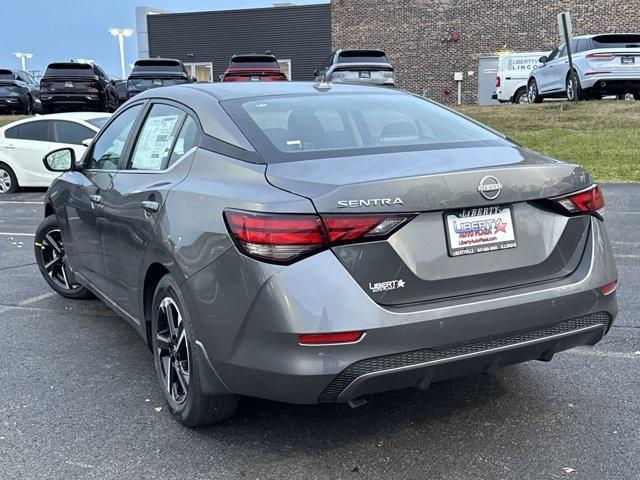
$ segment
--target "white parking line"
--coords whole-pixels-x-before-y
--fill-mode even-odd
[[[30,233],[22,233],[4,232],[0,232],[0,236],[29,236],[34,237],[35,235],[36,234]]]
[[[628,254],[618,254],[614,255],[614,258],[640,258],[640,255]]]
[[[56,295],[56,292],[48,292],[19,302],[18,303],[19,306],[26,306],[52,296]]]
[[[22,201],[21,201],[0,201],[0,204],[16,204],[35,205],[43,205],[43,202]]]
[[[583,355],[592,356],[614,358],[632,359],[640,361],[640,357],[637,353],[613,352],[600,351],[596,350],[578,349],[574,349],[572,350],[568,350],[566,353]]]
[[[611,241],[611,243],[615,245],[632,246],[636,246],[640,247],[640,242],[619,241]]]

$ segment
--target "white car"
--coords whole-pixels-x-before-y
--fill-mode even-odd
[[[496,80],[496,90],[492,98],[502,103],[510,102],[519,104],[524,103],[528,103],[527,84],[531,71],[540,64],[539,59],[549,52],[531,52],[509,53],[500,55],[498,61],[498,70]]]
[[[20,187],[48,187],[58,175],[44,168],[43,159],[46,154],[57,148],[70,147],[76,151],[76,158],[80,158],[87,147],[82,142],[92,139],[104,124],[108,121],[110,114],[99,112],[72,112],[37,116],[12,123],[0,128],[0,194],[13,193]]]

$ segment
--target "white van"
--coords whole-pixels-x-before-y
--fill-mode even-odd
[[[492,98],[502,103],[510,102],[517,103],[528,103],[527,92],[527,83],[531,70],[540,64],[538,59],[549,52],[524,52],[520,53],[516,53],[500,54],[498,61],[498,69],[496,81],[496,90]]]

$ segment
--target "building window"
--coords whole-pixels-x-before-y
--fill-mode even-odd
[[[191,76],[195,77],[198,83],[207,82],[213,82],[213,67],[211,62],[207,63],[205,62],[203,63],[186,63],[184,64],[188,74]]]
[[[292,79],[291,60],[289,59],[279,59],[278,62],[282,71],[286,76],[287,80],[291,81]]]

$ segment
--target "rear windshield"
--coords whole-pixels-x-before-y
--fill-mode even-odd
[[[333,94],[278,96],[235,100],[223,102],[247,136],[258,148],[262,145],[267,163],[335,156],[454,147],[454,144],[502,140],[496,134],[446,109],[426,100],[406,94],[350,93]]]
[[[617,48],[640,48],[640,35],[636,34],[612,34],[610,35],[602,35],[592,38],[592,44],[594,49]]]
[[[110,117],[108,116],[101,116],[103,117],[98,117],[87,119],[85,121],[90,124],[98,128],[101,128],[106,124]]]
[[[156,61],[139,61],[135,63],[132,73],[160,72],[167,73],[185,73],[183,68],[180,62],[171,60],[165,60],[163,61],[160,60]]]
[[[0,79],[15,79],[14,74],[11,70],[1,69],[0,70]]]
[[[338,63],[388,63],[385,53],[380,51],[344,51],[339,54]]]
[[[253,68],[261,68],[265,67],[274,68],[280,68],[275,57],[269,56],[239,56],[231,59],[230,63],[230,67]]]
[[[65,64],[52,64],[48,66],[44,76],[46,77],[59,76],[57,77],[68,76],[78,77],[87,76],[94,76],[92,67],[88,64],[67,63]]]

